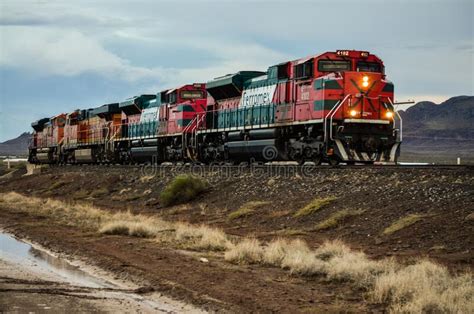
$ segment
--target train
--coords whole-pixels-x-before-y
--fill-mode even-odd
[[[294,161],[299,163],[312,162],[316,164],[327,163],[331,165],[360,163],[369,164],[376,162],[396,163],[399,156],[402,139],[402,120],[394,106],[394,84],[387,79],[384,63],[379,57],[367,51],[351,50],[337,50],[271,65],[266,71],[242,71],[214,78],[207,82],[187,84],[152,94],[142,94],[122,101],[40,119],[32,123],[33,134],[29,148],[29,162],[39,164],[128,163],[161,163],[165,162],[216,163]]]

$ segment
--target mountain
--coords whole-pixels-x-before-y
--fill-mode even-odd
[[[16,138],[0,143],[0,155],[9,155],[24,156],[28,154],[28,145],[32,134],[27,132],[25,132]]]
[[[474,96],[457,96],[449,99],[441,104],[437,104],[427,101],[420,102],[404,111],[399,112],[403,120],[403,133],[402,156],[404,152],[410,152],[418,154],[427,154],[461,156],[474,158]]]

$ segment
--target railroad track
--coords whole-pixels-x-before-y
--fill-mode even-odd
[[[317,165],[307,164],[303,165],[293,164],[251,164],[229,165],[218,165],[190,164],[189,163],[183,164],[171,164],[170,163],[157,165],[147,164],[82,164],[60,165],[50,165],[51,168],[89,169],[115,168],[120,169],[134,169],[153,168],[172,171],[183,170],[183,171],[197,169],[211,170],[228,169],[244,170],[263,169],[297,169],[301,170],[305,169],[310,170],[312,169],[317,170],[351,169],[431,169],[460,170],[458,169],[474,170],[474,165],[456,165],[434,164],[423,165],[417,164],[390,165],[386,164],[364,165],[363,164],[349,165],[342,164],[338,165]]]

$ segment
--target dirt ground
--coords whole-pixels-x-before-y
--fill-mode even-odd
[[[0,259],[0,312],[5,313],[98,313],[117,313],[122,312],[133,313],[161,313],[178,312],[195,313],[197,309],[165,298],[160,295],[150,295],[152,291],[133,289],[94,287],[75,285],[67,282],[59,275],[38,270],[34,263],[30,265],[8,262]]]
[[[79,202],[87,202],[109,211],[129,210],[135,213],[158,216],[170,221],[183,221],[222,228],[226,233],[240,237],[251,235],[263,241],[278,237],[301,238],[314,247],[329,239],[340,239],[354,249],[362,250],[375,260],[391,256],[405,264],[423,256],[445,265],[454,272],[471,270],[473,265],[474,229],[474,167],[404,168],[382,167],[321,167],[294,171],[288,167],[276,168],[233,168],[226,171],[208,168],[162,168],[106,166],[69,166],[52,168],[31,176],[22,176],[18,171],[12,178],[0,179],[0,192],[16,191],[25,195]],[[319,276],[309,277],[294,276],[281,269],[254,265],[235,265],[225,262],[220,254],[191,251],[158,244],[156,241],[125,236],[105,235],[57,224],[51,217],[33,215],[3,206],[0,210],[1,227],[18,236],[29,239],[57,252],[65,252],[135,283],[197,306],[205,310],[221,310],[233,312],[373,312],[383,311],[387,305],[371,303],[366,296],[366,291],[343,282],[333,282]],[[201,175],[210,183],[209,190],[190,203],[168,207],[160,206],[159,194],[174,176],[184,172]],[[347,219],[332,228],[316,231],[315,226],[332,214],[343,209],[350,211],[361,210],[360,214]],[[295,212],[315,198],[332,197],[336,199],[315,213],[300,217],[294,217]],[[383,231],[394,222],[411,214],[421,215],[421,220],[390,235],[384,235]],[[249,201],[267,201],[250,215],[230,221],[227,216]],[[208,264],[200,261],[203,256],[209,259]]]

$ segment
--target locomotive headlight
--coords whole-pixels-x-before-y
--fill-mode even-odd
[[[368,76],[364,76],[363,79],[362,85],[365,89],[366,88],[369,86],[369,78]]]
[[[356,110],[352,110],[349,112],[352,117],[353,117],[357,116],[358,112]]]
[[[391,111],[387,111],[385,115],[387,119],[388,117],[389,119],[393,117],[393,112]]]

